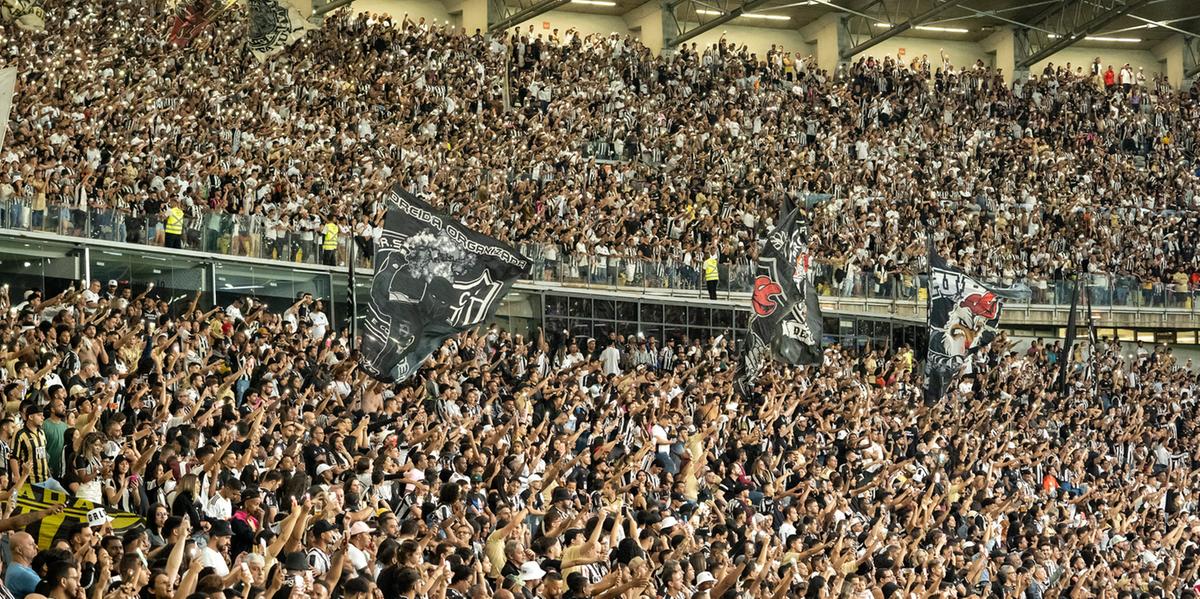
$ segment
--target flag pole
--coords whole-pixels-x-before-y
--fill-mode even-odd
[[[1060,353],[1058,378],[1056,386],[1060,396],[1065,396],[1067,392],[1067,379],[1073,353],[1072,350],[1075,339],[1076,318],[1081,272],[1077,270],[1075,274],[1070,312],[1068,318],[1067,328],[1063,347]]]
[[[933,336],[931,330],[933,258],[936,250],[931,224],[926,219],[925,228],[927,253],[926,254],[926,280],[925,284],[926,296],[926,324],[924,331],[926,338],[926,348],[923,372],[924,377],[923,382],[922,397],[924,402],[928,407],[936,403],[929,400],[929,393],[930,378],[932,371],[930,364],[930,355]]]
[[[349,268],[348,293],[350,325],[350,339],[352,348],[357,335],[357,322],[358,318],[356,290],[356,276],[355,265],[357,254],[355,241],[351,238],[348,244],[348,249],[347,256]]]

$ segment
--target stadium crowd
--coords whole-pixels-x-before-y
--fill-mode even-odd
[[[450,340],[407,383],[383,386],[361,373],[347,331],[330,327],[308,295],[280,314],[248,298],[204,312],[197,303],[167,307],[154,293],[68,291],[51,299],[32,292],[14,306],[0,296],[5,413],[0,423],[5,556],[0,597],[205,599],[239,597],[456,598],[704,598],[1195,597],[1200,582],[1196,415],[1197,376],[1191,363],[1179,364],[1169,350],[1097,345],[1092,378],[1080,375],[1087,361],[1072,362],[1071,397],[1051,393],[1059,356],[1038,342],[1018,353],[1002,337],[973,359],[968,373],[941,403],[921,402],[920,364],[912,348],[827,348],[823,365],[800,368],[770,367],[748,401],[732,394],[729,339],[671,339],[662,347],[633,336],[587,341],[481,329]],[[62,507],[11,512],[27,482],[104,504],[111,514],[70,519],[55,529],[44,523]],[[130,513],[145,517],[142,525],[111,520]]]
[[[913,287],[926,226],[954,250],[952,259],[990,279],[1027,282],[1041,300],[1081,264],[1090,263],[1095,287],[1141,290],[1182,300],[1200,284],[1197,246],[1199,88],[1175,90],[1171,82],[1125,69],[1109,78],[1090,66],[1052,66],[1008,87],[995,70],[942,58],[864,59],[832,73],[816,68],[811,58],[778,49],[759,57],[733,44],[685,47],[659,58],[631,38],[519,29],[493,37],[410,19],[336,13],[291,49],[261,65],[248,54],[242,18],[228,15],[185,49],[172,48],[161,33],[170,17],[144,10],[141,0],[108,0],[85,3],[49,0],[46,10],[56,16],[47,35],[10,31],[6,60],[22,69],[11,132],[0,160],[0,202],[20,207],[6,212],[10,222],[78,234],[92,213],[99,227],[130,241],[162,244],[169,211],[181,211],[181,245],[292,259],[317,256],[328,224],[352,236],[367,257],[380,225],[384,193],[399,181],[483,232],[527,247],[552,270],[617,282],[633,258],[673,264],[696,284],[702,261],[717,251],[723,263],[747,264],[755,252],[752,241],[786,201],[809,205],[826,293],[868,293]]]
[[[458,598],[993,597],[1195,597],[1200,589],[1196,369],[1165,350],[1098,344],[1074,363],[1070,397],[1050,391],[1063,363],[1040,342],[1018,352],[1002,338],[974,357],[968,372],[941,403],[921,402],[920,360],[911,347],[829,347],[821,366],[768,369],[751,399],[734,398],[730,339],[566,339],[485,329],[450,340],[409,383],[384,386],[358,370],[353,340],[307,295],[280,313],[249,297],[209,310],[161,300],[154,291],[102,286],[55,295],[0,288],[0,350],[5,412],[0,418],[1,598]],[[45,36],[7,30],[6,61],[21,67],[20,96],[0,163],[0,200],[22,202],[14,214],[76,235],[92,213],[113,214],[131,242],[171,243],[162,214],[185,209],[183,246],[225,236],[232,251],[314,256],[327,223],[347,228],[369,251],[389,184],[400,180],[483,232],[508,241],[545,243],[547,265],[592,255],[608,273],[612,256],[668,258],[695,268],[713,251],[735,262],[754,256],[756,236],[786,199],[809,206],[817,248],[842,288],[900,284],[924,251],[919,234],[925,222],[954,261],[991,279],[1052,280],[1082,264],[1185,294],[1196,284],[1196,94],[1161,81],[1120,83],[1063,66],[1008,87],[986,68],[867,60],[829,74],[784,51],[760,57],[725,44],[658,59],[629,38],[529,33],[495,38],[450,32],[428,23],[336,15],[285,54],[259,66],[243,48],[243,26],[220,22],[185,51],[166,47],[157,16],[137,1],[50,2]],[[112,516],[33,504],[59,490],[107,507]],[[211,212],[242,215],[238,230],[207,229]]]

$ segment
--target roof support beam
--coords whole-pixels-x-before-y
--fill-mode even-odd
[[[317,17],[322,16],[347,5],[351,4],[354,0],[331,0],[327,2],[314,2],[313,5],[312,17]]]
[[[1184,79],[1191,79],[1200,75],[1200,40],[1193,38],[1185,38],[1185,43],[1183,51],[1184,71]]]
[[[944,12],[961,4],[965,0],[946,0],[913,17],[902,23],[894,25],[888,29],[856,45],[841,52],[841,57],[846,60],[886,40],[901,34],[936,17]]]
[[[568,4],[571,0],[540,0],[530,5],[521,7],[514,13],[496,22],[489,25],[488,30],[490,32],[500,31],[520,24],[528,20],[555,9]]]
[[[727,11],[716,17],[700,24],[696,27],[683,32],[676,36],[670,37],[667,41],[667,45],[672,47],[685,42],[713,29],[731,21],[736,18],[754,10],[770,1],[768,0],[751,0],[738,7]],[[681,2],[677,2],[668,5],[667,9],[673,11]],[[679,19],[672,14],[673,18]]]
[[[1030,37],[1028,29],[1024,33],[1027,37],[1024,46],[1027,51],[1025,56],[1016,61],[1016,69],[1027,69],[1034,64],[1082,40],[1089,35],[1096,32],[1131,11],[1148,4],[1150,0],[1126,0],[1114,4],[1109,8],[1104,8],[1088,2],[1081,2],[1101,10],[1094,17],[1077,27],[1069,27],[1054,37],[1046,36],[1046,44],[1034,47],[1039,45],[1041,34],[1036,34]],[[1047,11],[1040,15],[1041,19],[1036,19],[1031,22],[1031,26],[1041,25],[1040,21],[1049,16],[1051,11]],[[1077,5],[1078,10],[1085,8]]]

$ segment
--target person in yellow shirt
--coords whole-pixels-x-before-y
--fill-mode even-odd
[[[328,218],[322,230],[321,247],[321,263],[328,266],[337,266],[337,250],[340,228],[335,219]]]
[[[499,577],[507,561],[504,549],[507,538],[515,532],[525,519],[528,510],[522,510],[514,515],[502,526],[488,536],[485,545],[484,552],[490,563],[492,577]],[[504,515],[502,511],[498,516],[500,521],[504,521]]]
[[[704,278],[709,300],[717,300],[717,291],[719,280],[719,266],[717,253],[714,251],[703,263]]]
[[[165,224],[164,228],[165,234],[165,247],[169,248],[178,249],[182,249],[182,238],[184,222],[184,212],[177,197],[172,197],[164,212]]]

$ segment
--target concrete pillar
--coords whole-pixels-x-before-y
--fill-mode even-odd
[[[1187,67],[1186,63],[1190,57],[1185,46],[1187,41],[1181,33],[1165,39],[1150,50],[1158,60],[1165,63],[1164,73],[1167,77],[1172,87],[1179,89],[1184,84],[1184,75]]]
[[[821,17],[812,23],[800,29],[801,36],[809,42],[809,46],[815,46],[815,57],[819,68],[825,70],[832,76],[835,72],[839,64],[846,62],[841,56],[842,52],[850,48],[849,40],[843,25],[844,15],[829,13]]]
[[[473,35],[477,29],[485,34],[490,24],[500,19],[495,13],[491,0],[445,0],[445,4],[452,21],[458,21],[466,31],[468,35]]]
[[[1014,31],[1010,26],[997,31],[980,42],[980,46],[986,51],[994,54],[993,69],[999,69],[1003,76],[1006,84],[1011,85],[1015,74],[1016,51]]]
[[[659,55],[664,48],[669,17],[664,9],[663,2],[656,0],[649,0],[636,8],[622,15],[629,29],[638,33],[641,43],[651,50],[652,54]]]

